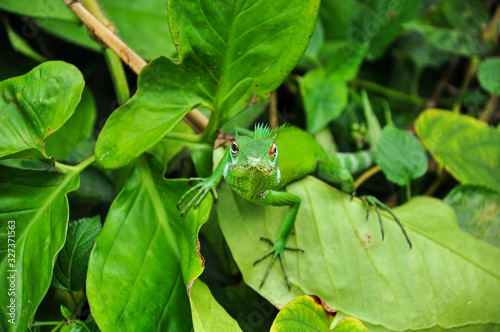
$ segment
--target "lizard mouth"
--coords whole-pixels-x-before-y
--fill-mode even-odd
[[[237,166],[231,166],[229,167],[233,170],[245,170],[248,172],[264,174],[268,174],[272,173],[273,169],[273,168],[268,165],[263,164],[259,162],[254,162],[256,161],[254,160],[258,158],[254,158],[252,161],[241,164]]]

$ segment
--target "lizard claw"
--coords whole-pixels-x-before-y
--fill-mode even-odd
[[[263,279],[260,284],[259,288],[262,288],[277,258],[281,268],[283,272],[288,289],[289,290],[291,289],[291,285],[288,278],[287,273],[283,259],[283,255],[285,250],[293,251],[297,251],[304,252],[304,250],[297,248],[292,248],[284,246],[284,244],[276,244],[267,238],[261,237],[260,240],[265,242],[273,246],[273,249],[260,258],[256,260],[253,264],[254,266],[268,257],[272,255],[271,260],[265,272]],[[278,242],[283,243],[282,240]]]
[[[366,195],[359,198],[367,205],[367,212],[366,219],[368,219],[370,210],[370,206],[375,207],[378,217],[380,225],[381,231],[382,240],[384,240],[385,234],[384,236],[384,231],[381,214],[380,213],[380,208],[386,210],[394,219],[397,223],[401,229],[409,245],[410,249],[412,249],[412,243],[406,231],[398,217],[394,213],[390,208],[374,196]]]
[[[214,203],[217,201],[218,197],[217,192],[215,188],[216,184],[214,185],[213,181],[210,180],[210,178],[205,179],[203,178],[190,178],[188,182],[190,184],[194,182],[199,182],[188,190],[181,198],[177,204],[177,209],[180,210],[182,205],[190,195],[194,194],[193,198],[191,198],[181,212],[181,217],[184,217],[191,207],[195,209],[199,206],[208,193],[211,192],[213,197]]]

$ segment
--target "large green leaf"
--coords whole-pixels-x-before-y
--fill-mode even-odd
[[[458,185],[446,196],[445,201],[455,210],[460,227],[478,238],[486,241],[500,247],[500,193],[494,191],[483,187],[467,185]]]
[[[310,177],[286,187],[288,191],[299,196],[302,202],[295,226],[295,231],[288,241],[288,246],[302,248],[304,253],[286,252],[284,258],[292,286],[289,292],[279,266],[274,266],[264,286],[259,288],[268,260],[253,267],[253,262],[269,251],[268,244],[258,239],[263,236],[272,239],[277,235],[287,209],[278,207],[264,207],[253,204],[233,194],[227,185],[220,186],[220,198],[217,204],[219,223],[233,255],[242,272],[244,281],[279,308],[297,296],[305,294],[317,294],[332,308],[344,314],[359,318],[372,331],[413,329],[413,330],[461,327],[479,328],[488,324],[494,328],[500,328],[500,319],[496,308],[500,307],[500,250],[471,236],[459,229],[453,210],[442,202],[429,198],[416,198],[394,212],[400,217],[413,243],[411,250],[394,220],[383,213],[385,240],[381,240],[380,227],[375,212],[371,213],[369,220],[365,220],[366,211],[362,203],[315,179]]]
[[[500,174],[498,170],[500,163],[500,132],[488,126],[485,122],[477,120],[471,117],[443,110],[427,110],[418,117],[415,124],[415,129],[423,144],[432,154],[437,161],[442,165],[459,181],[464,184],[479,184],[496,190],[500,189]]]
[[[380,140],[377,145],[376,158],[377,163],[382,169],[389,180],[401,186],[408,185],[411,181],[424,175],[427,170],[428,160],[424,149],[416,137],[394,126],[390,125],[385,127],[382,132]]]
[[[66,242],[63,248],[59,254],[54,269],[54,277],[53,284],[57,287],[71,292],[76,291],[83,290],[85,283],[89,257],[94,244],[94,241],[101,229],[101,224],[99,216],[91,218],[83,218],[69,223],[67,234]]]
[[[141,71],[138,80],[138,91],[126,104],[114,111],[108,119],[97,140],[95,153],[98,163],[107,168],[117,168],[123,166],[155,144],[182,119],[187,112],[208,100],[215,94],[216,85],[210,78],[209,72],[189,59],[179,66],[163,57],[154,60]]]
[[[197,209],[189,213],[185,218],[181,218],[176,206],[177,201],[189,187],[185,180],[165,180],[162,175],[164,169],[151,157],[142,157],[137,160],[134,168],[123,190],[113,202],[90,258],[87,283],[87,293],[93,316],[102,331],[115,331],[190,330],[193,325],[187,292],[195,278],[202,272],[203,262],[197,249],[198,245],[197,234],[201,224],[207,220],[210,206],[208,199]]]
[[[217,81],[218,87],[217,96],[213,96],[215,109],[223,123],[240,112],[249,104],[265,98],[278,87],[298,63],[308,44],[314,30],[319,8],[319,0],[309,0],[219,1],[202,2],[196,1],[172,0],[168,2],[170,30],[180,58],[184,59],[188,55],[197,59],[199,63],[208,69],[212,78]]]
[[[0,324],[2,331],[26,331],[34,316],[36,310],[50,286],[56,255],[63,246],[65,241],[68,218],[68,203],[66,194],[78,187],[78,176],[66,176],[53,171],[31,170],[21,170],[0,165],[0,191],[2,196],[0,200],[0,218],[2,222],[0,233],[0,267],[1,271],[0,288],[5,293],[0,298]],[[8,315],[13,311],[6,306],[11,303],[15,299],[15,317]],[[14,275],[15,285],[14,288],[6,277]],[[12,288],[15,292],[7,294],[7,290]],[[9,319],[13,319],[14,324],[8,323]]]
[[[229,119],[239,113],[259,99],[267,97],[288,75],[298,62],[306,48],[316,20],[318,0],[273,1],[269,0],[243,5],[238,0],[231,4],[219,0],[202,4],[196,1],[168,1],[171,33],[183,62],[177,65],[162,57],[155,60],[142,70],[138,80],[138,91],[128,102],[113,113],[108,119],[97,142],[96,155],[98,162],[103,166],[109,168],[121,167],[159,141],[189,111],[198,105],[213,110],[209,137]]]
[[[53,61],[43,63],[24,75],[0,82],[0,117],[2,124],[0,128],[0,157],[21,153],[28,157],[45,158],[45,141],[47,137],[60,128],[73,113],[81,96],[84,83],[83,76],[75,66],[61,61]]]

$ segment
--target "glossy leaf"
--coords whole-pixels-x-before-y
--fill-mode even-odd
[[[141,71],[138,80],[138,89],[136,93],[126,104],[114,111],[108,119],[97,140],[95,153],[97,162],[106,168],[118,168],[123,166],[155,144],[181,120],[187,112],[208,100],[215,94],[216,85],[210,78],[210,73],[199,65],[188,60],[179,66],[162,56],[154,60]]]
[[[457,215],[458,222],[461,228],[478,238],[500,247],[500,193],[482,187],[466,185],[459,185],[452,190],[445,198],[445,202],[452,206]]]
[[[193,325],[188,295],[193,281],[202,272],[203,262],[197,249],[198,245],[197,234],[202,223],[207,220],[210,204],[206,199],[199,208],[189,213],[185,218],[181,218],[176,206],[177,201],[189,187],[185,180],[165,180],[162,175],[164,169],[151,157],[142,157],[136,160],[134,168],[122,191],[113,202],[90,258],[87,283],[87,295],[94,318],[102,331],[111,331],[190,330]]]
[[[22,152],[32,157],[41,158],[47,157],[44,150],[46,138],[61,127],[72,115],[81,97],[84,83],[82,74],[75,66],[61,61],[53,61],[43,63],[24,75],[0,82],[0,118],[2,122],[0,129],[0,138],[2,142],[0,149],[0,158]]]
[[[180,58],[195,57],[210,73],[211,78],[217,81],[217,93],[212,104],[221,119],[218,127],[256,101],[264,99],[281,84],[298,63],[310,40],[316,23],[320,2],[316,0],[270,0],[246,2],[236,1],[212,1],[204,3],[197,1],[173,0],[168,2],[170,31]]]
[[[65,160],[76,147],[84,140],[91,138],[93,131],[97,113],[97,110],[94,98],[90,91],[84,88],[81,99],[73,114],[59,130],[47,137],[45,146],[47,155],[52,156],[59,161]]]
[[[500,163],[500,132],[488,126],[485,122],[477,120],[471,117],[441,110],[427,110],[418,117],[415,125],[415,129],[425,148],[430,151],[434,158],[442,165],[459,181],[464,184],[473,184],[482,185],[497,190],[500,186],[500,175],[497,170]]]
[[[339,116],[347,104],[348,90],[346,82],[334,76],[327,75],[325,71],[321,69],[309,70],[304,77],[300,80],[301,93],[303,98],[307,121],[307,131],[313,134],[325,127],[329,123]]]
[[[377,164],[381,167],[384,173],[389,180],[401,186],[408,185],[414,179],[421,177],[427,171],[428,161],[425,151],[421,144],[416,137],[391,125],[386,127],[382,130],[382,134],[377,146],[376,159]]]
[[[321,331],[330,332],[330,326],[335,318],[336,312],[327,306],[319,297],[312,295],[303,295],[289,302],[278,314],[271,328],[270,332],[289,331]]]
[[[495,94],[500,95],[500,58],[488,58],[483,61],[479,66],[478,71],[478,77],[482,87],[491,93]]]
[[[178,47],[178,53],[183,62],[178,65],[162,57],[156,59],[143,69],[138,80],[138,91],[126,104],[115,111],[108,119],[97,141],[96,150],[97,161],[105,168],[119,168],[158,142],[189,111],[198,106],[209,108],[215,113],[213,130],[220,127],[229,119],[260,99],[265,98],[285,79],[298,62],[308,43],[316,20],[318,0],[294,0],[295,6],[289,1],[260,1],[249,7],[237,5],[235,11],[223,1],[212,1],[202,8],[201,3],[194,1],[168,1],[171,34]],[[284,9],[284,15],[274,15]]]
[[[215,299],[212,295],[208,287],[198,279],[193,282],[190,291],[190,296],[192,309],[194,329],[196,331],[232,331],[236,332],[241,330],[238,324],[224,309]]]
[[[58,255],[56,264],[54,268],[54,276],[53,285],[61,289],[69,291],[76,291],[83,290],[85,283],[89,257],[94,244],[95,239],[101,229],[101,224],[99,216],[91,218],[84,218],[69,223],[65,245]]]
[[[453,210],[441,201],[429,198],[416,198],[394,211],[402,221],[413,243],[411,251],[395,221],[382,212],[386,240],[381,240],[380,228],[377,216],[373,211],[367,221],[365,206],[359,201],[315,179],[309,177],[286,187],[288,191],[299,196],[302,202],[295,225],[295,230],[288,240],[288,246],[302,248],[304,253],[286,252],[284,259],[292,286],[288,292],[281,269],[275,264],[264,286],[258,289],[269,260],[253,266],[254,261],[268,252],[270,245],[258,239],[263,236],[274,240],[283,221],[287,208],[257,206],[237,196],[225,185],[220,186],[217,211],[221,228],[246,283],[280,309],[298,295],[315,294],[322,298],[328,306],[342,313],[359,318],[370,331],[433,329],[436,325],[444,329],[463,327],[480,327],[486,324],[497,329],[500,323],[496,310],[500,305],[500,249],[475,239],[458,228]]]
[[[69,212],[66,194],[70,191],[75,190],[78,185],[78,176],[66,176],[52,171],[40,170],[22,170],[4,166],[0,166],[0,191],[2,195],[0,202],[0,215],[2,222],[2,227],[0,231],[0,266],[3,276],[15,274],[15,295],[11,296],[4,295],[0,297],[0,326],[3,331],[26,331],[34,316],[35,311],[42,300],[50,285],[56,256],[59,251],[64,245]],[[15,298],[15,324],[8,323],[10,310],[7,305],[11,298]],[[9,278],[1,277],[0,282],[0,289],[5,291],[10,288]],[[8,239],[8,231],[14,230],[13,236]],[[15,225],[14,229],[7,229],[7,225]],[[15,261],[8,261],[14,257]]]

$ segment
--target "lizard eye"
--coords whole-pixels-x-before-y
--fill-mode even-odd
[[[237,141],[232,140],[234,141],[231,144],[231,153],[234,155],[238,153],[239,152],[239,148],[236,142]]]
[[[270,148],[268,154],[270,155],[274,155],[276,152],[277,148],[275,143],[273,141],[273,143]]]

